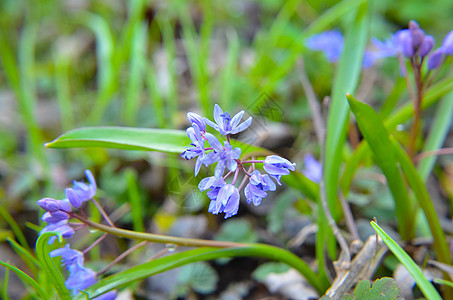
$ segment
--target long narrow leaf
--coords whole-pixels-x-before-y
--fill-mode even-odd
[[[420,206],[423,210],[428,222],[432,234],[434,238],[434,249],[437,255],[439,261],[447,264],[451,264],[451,258],[444,233],[440,224],[439,220],[428,192],[422,178],[406,153],[398,143],[396,140],[392,140],[396,156],[402,168]]]
[[[40,299],[46,299],[48,298],[38,283],[32,278],[21,270],[16,267],[9,264],[0,260],[0,265],[12,271],[25,283],[31,286],[36,292],[39,295]]]
[[[187,264],[199,261],[211,260],[223,257],[241,257],[245,256],[262,257],[287,263],[300,271],[304,276],[318,291],[323,292],[327,287],[323,286],[318,279],[317,275],[311,270],[309,266],[299,258],[291,253],[279,248],[267,245],[259,244],[252,244],[254,245],[236,248],[218,248],[204,247],[175,254],[133,267],[127,270],[105,278],[96,284],[86,290],[90,297],[95,297],[108,291],[165,271],[171,269]],[[82,299],[81,295],[78,299]]]
[[[390,140],[387,132],[378,114],[370,106],[355,99],[350,95],[347,96],[351,109],[355,116],[359,127],[362,133],[369,145],[377,163],[386,177],[388,185],[392,193],[395,204],[395,213],[397,217],[399,231],[403,239],[410,239],[414,233],[414,221],[412,211],[412,207],[405,184],[404,180],[397,166],[392,144]]]
[[[386,233],[372,220],[371,224],[377,233],[383,240],[384,242],[401,263],[403,264],[414,279],[427,299],[434,300],[440,300],[442,299],[434,287],[425,277],[422,271],[404,250]]]
[[[46,275],[50,280],[53,286],[56,290],[60,298],[64,300],[68,299],[68,300],[72,299],[70,294],[68,290],[65,285],[63,276],[59,270],[55,265],[52,259],[49,254],[49,247],[48,242],[50,238],[57,235],[61,243],[62,239],[61,234],[54,232],[48,232],[40,235],[36,243],[36,253],[39,260],[42,268]]]

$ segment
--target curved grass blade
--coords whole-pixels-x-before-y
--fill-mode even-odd
[[[349,113],[349,108],[345,97],[346,93],[353,93],[357,85],[362,66],[362,61],[367,37],[368,23],[368,2],[365,1],[359,6],[354,20],[345,36],[345,41],[344,48],[339,63],[332,91],[332,101],[327,122],[327,131],[325,155],[330,159],[326,160],[324,168],[324,175],[326,187],[326,197],[333,217],[336,219],[341,215],[340,205],[336,205],[337,201],[338,183],[340,165],[341,161],[342,149],[346,135],[346,131]]]
[[[27,265],[35,277],[38,273],[38,268],[36,268],[40,265],[38,260],[30,253],[30,251],[22,246],[13,239],[9,237],[5,239],[10,243],[11,246]]]
[[[228,248],[220,248],[205,247],[186,251],[161,258],[131,268],[103,279],[99,282],[86,290],[90,297],[96,297],[108,291],[168,270],[191,263],[199,261],[211,260],[223,257],[241,257],[245,256],[262,257],[286,263],[295,268],[304,275],[304,276],[318,291],[323,292],[327,287],[323,286],[316,275],[305,262],[293,254],[279,248],[267,245],[259,244],[253,244],[242,247]],[[80,297],[76,299],[82,299],[81,295]]]
[[[15,236],[19,242],[21,246],[28,250],[30,250],[30,248],[22,231],[17,223],[8,211],[2,206],[0,206],[0,215],[8,224],[11,228]]]
[[[32,287],[36,292],[39,296],[40,299],[46,299],[48,298],[46,294],[42,289],[38,283],[31,277],[18,268],[0,260],[0,265],[12,271],[25,283]]]
[[[432,234],[434,239],[434,244],[433,246],[439,261],[447,264],[451,264],[451,258],[444,233],[435,210],[431,199],[422,178],[406,153],[398,143],[396,140],[392,139],[395,155],[401,166],[411,187],[420,206],[423,210],[428,222]]]
[[[442,299],[432,284],[426,279],[424,275],[420,269],[417,265],[403,249],[386,233],[372,220],[371,224],[379,236],[383,239],[384,243],[388,246],[391,251],[397,258],[406,268],[415,280],[420,289],[427,299],[434,300],[440,300]]]
[[[65,285],[63,276],[59,270],[55,265],[52,259],[49,255],[49,248],[48,241],[52,236],[57,236],[60,242],[63,240],[61,234],[54,232],[46,232],[48,233],[41,234],[37,240],[36,245],[36,253],[39,260],[42,268],[49,280],[55,288],[60,298],[64,300],[72,300],[71,296],[68,290]],[[49,298],[48,296],[43,299]]]
[[[395,213],[397,218],[399,231],[403,239],[407,240],[414,236],[414,225],[413,210],[405,184],[404,180],[398,168],[393,147],[387,132],[378,114],[368,105],[357,100],[349,94],[347,96],[351,109],[355,116],[361,132],[368,143],[374,155],[376,161],[386,178],[389,187],[394,199],[395,205]]]

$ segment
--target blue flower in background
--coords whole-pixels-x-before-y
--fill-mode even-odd
[[[59,232],[62,236],[64,238],[70,238],[72,237],[74,233],[74,229],[70,226],[68,224],[68,220],[66,219],[67,220],[62,220],[54,223],[50,223],[41,230],[39,234],[40,235],[47,232]],[[56,240],[56,236],[53,236],[49,238],[48,243],[51,244]]]
[[[93,198],[97,191],[97,186],[93,175],[90,170],[85,170],[85,173],[88,180],[89,184],[83,182],[73,181],[73,188],[67,188],[65,191],[66,195],[70,202],[72,206],[78,208],[85,202]]]
[[[192,143],[191,142],[192,147],[186,147],[189,148],[180,155],[187,160],[198,157],[195,166],[195,177],[198,174],[202,164],[202,158],[204,157],[205,153],[204,145],[205,141],[202,136],[199,128],[197,124],[193,122],[193,127],[189,127],[186,131]]]
[[[255,206],[260,205],[262,198],[266,197],[267,195],[266,191],[276,191],[276,186],[270,177],[266,174],[262,175],[257,169],[251,175],[249,183],[245,188],[244,193],[247,199],[247,203],[253,202]]]
[[[207,166],[216,162],[217,164],[214,175],[218,179],[224,174],[225,166],[232,172],[236,170],[237,166],[236,159],[239,159],[241,152],[241,148],[234,148],[226,141],[224,142],[224,146],[219,142],[215,136],[209,133],[206,133],[205,136],[214,151],[207,154],[201,159],[202,163]]]
[[[321,179],[322,175],[322,167],[320,163],[310,154],[306,154],[304,157],[304,162],[305,168],[302,172],[305,176],[314,182],[318,183]]]
[[[453,55],[453,31],[450,31],[446,36],[443,41],[442,45],[443,53],[446,55]]]
[[[326,56],[329,62],[337,62],[342,52],[343,46],[343,34],[339,31],[333,30],[331,31],[327,31],[317,34],[315,34],[309,37],[306,42],[306,46],[311,50],[322,51]]]
[[[270,175],[277,180],[278,184],[281,185],[280,180],[281,176],[284,175],[288,175],[290,174],[290,170],[294,172],[296,163],[292,163],[286,159],[283,158],[276,155],[270,155],[272,156],[267,156],[264,161],[264,170]]]
[[[210,126],[221,133],[223,135],[236,134],[246,129],[251,125],[252,121],[252,117],[250,117],[246,120],[243,123],[239,124],[244,114],[244,111],[238,112],[232,119],[229,113],[222,110],[218,104],[215,104],[214,111],[214,117],[215,123],[204,117],[205,122]]]

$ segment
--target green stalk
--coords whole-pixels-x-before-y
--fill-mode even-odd
[[[169,236],[140,232],[111,227],[93,222],[89,220],[73,214],[72,216],[78,219],[91,227],[110,234],[121,237],[159,243],[172,244],[188,247],[204,247],[227,248],[221,249],[213,253],[206,253],[207,257],[203,257],[201,260],[215,259],[222,257],[247,256],[268,258],[274,260],[284,262],[298,271],[306,278],[308,282],[320,292],[324,292],[327,287],[325,282],[321,281],[316,273],[312,271],[309,265],[292,253],[286,250],[270,245],[254,243],[254,244],[207,240]],[[186,263],[194,262],[192,259]]]

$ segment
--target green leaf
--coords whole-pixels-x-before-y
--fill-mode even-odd
[[[36,292],[39,296],[40,299],[46,299],[48,298],[38,283],[32,278],[21,270],[16,267],[9,264],[0,260],[0,265],[12,271],[25,283],[29,284]]]
[[[414,225],[413,210],[403,178],[397,166],[397,162],[394,155],[393,146],[387,132],[379,116],[370,106],[355,99],[349,93],[347,96],[351,109],[355,116],[361,132],[368,143],[374,155],[376,162],[381,169],[387,180],[388,185],[392,193],[395,204],[395,213],[397,218],[399,231],[402,238],[406,240],[411,238],[414,233]]]
[[[287,265],[282,263],[276,262],[270,262],[259,265],[254,271],[253,270],[252,277],[258,281],[263,282],[268,275],[272,273],[283,273],[289,270],[291,268]]]
[[[181,153],[186,150],[186,147],[190,145],[190,140],[184,130],[160,129],[139,128],[129,127],[106,126],[104,127],[88,127],[71,130],[61,135],[53,141],[46,144],[45,146],[51,148],[68,148],[95,147],[110,148],[128,150],[157,151],[172,153]],[[273,153],[262,148],[246,144],[236,140],[230,141],[234,147],[240,147],[243,155],[256,152],[257,156],[261,156]]]
[[[182,290],[184,290],[184,296],[186,293],[187,288],[192,289],[197,292],[201,294],[209,294],[215,291],[216,289],[219,278],[215,270],[208,263],[204,262],[195,262],[197,263],[190,264],[183,267],[178,275],[178,284],[182,286]]]
[[[384,243],[388,246],[390,250],[405,267],[415,280],[420,289],[427,299],[434,300],[440,300],[442,299],[434,287],[425,277],[422,271],[417,265],[403,249],[385,232],[372,220],[371,224],[379,236],[383,239]]]
[[[190,145],[190,141],[185,131],[181,130],[161,129],[151,129],[128,127],[112,127],[87,127],[72,130],[63,134],[53,141],[46,144],[46,147],[53,148],[97,147],[130,150],[159,151],[174,153],[181,153],[185,150],[185,146]]]
[[[249,221],[245,219],[233,219],[223,224],[220,231],[216,236],[216,240],[225,241],[235,242],[250,243],[256,242],[258,238]]]
[[[295,255],[279,248],[267,245],[259,244],[251,244],[243,247],[221,248],[203,247],[178,253],[151,261],[128,269],[105,278],[87,289],[86,291],[90,297],[95,297],[114,289],[162,272],[191,263],[202,261],[217,259],[223,257],[242,257],[246,256],[257,257],[261,257],[281,261],[290,265],[299,271],[307,280],[315,288],[320,292],[324,292],[327,287],[323,285],[316,274],[312,271],[308,265]],[[84,299],[81,295],[75,299]]]
[[[6,238],[6,239],[19,256],[20,256],[30,269],[35,276],[39,273],[38,272],[37,266],[39,266],[39,261],[34,257],[30,251],[19,244],[13,239],[11,238]]]
[[[451,264],[451,259],[450,252],[447,245],[446,239],[433,204],[423,180],[409,157],[396,140],[392,139],[395,154],[405,174],[410,186],[414,193],[416,198],[426,217],[434,240],[433,246],[439,261],[447,264]]]
[[[353,299],[360,300],[388,300],[401,299],[398,287],[396,282],[393,278],[385,277],[375,281],[372,286],[368,280],[363,280],[359,282],[354,290],[353,297],[351,295],[347,294],[340,299],[345,300]]]
[[[49,280],[55,288],[61,300],[62,299],[72,299],[70,294],[68,290],[65,285],[64,279],[61,273],[54,263],[52,259],[49,254],[49,246],[48,242],[51,237],[57,236],[61,243],[63,239],[60,233],[54,232],[48,232],[40,235],[36,243],[36,253],[41,265],[42,269],[45,273]]]
[[[365,47],[367,40],[367,33],[369,24],[368,17],[368,2],[364,1],[358,8],[353,23],[348,26],[349,30],[345,35],[345,43],[339,63],[332,91],[332,101],[327,122],[327,131],[325,155],[328,159],[325,160],[324,170],[324,174],[326,190],[326,196],[329,207],[334,218],[337,219],[342,213],[337,204],[338,181],[340,165],[342,156],[342,149],[346,136],[346,130],[348,121],[349,111],[348,105],[345,97],[346,93],[353,93],[357,85],[362,67],[362,61]]]

